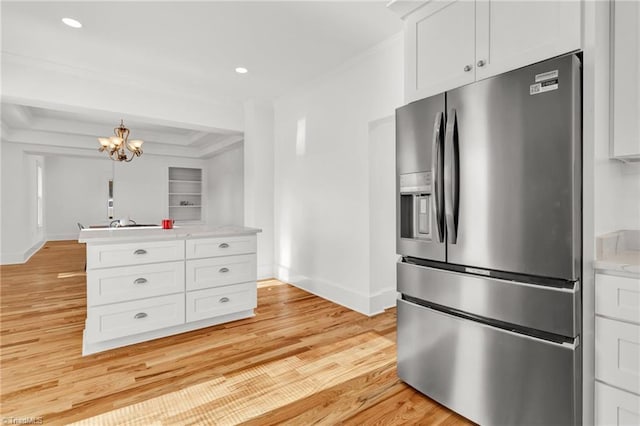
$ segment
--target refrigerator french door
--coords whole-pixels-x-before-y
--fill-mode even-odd
[[[446,406],[480,424],[579,424],[581,420],[581,290],[581,69],[579,57],[570,54],[491,78],[398,108],[396,115],[397,179],[397,251],[402,257],[398,264],[398,375],[407,383]]]

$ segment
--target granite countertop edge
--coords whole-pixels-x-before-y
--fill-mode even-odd
[[[84,229],[80,232],[78,242],[83,243],[94,244],[157,241],[179,239],[191,239],[213,237],[224,237],[250,235],[254,235],[263,231],[257,228],[238,226],[223,226],[219,227],[197,226],[180,226],[172,229],[152,228],[119,228],[97,229]]]
[[[596,242],[596,259],[594,263],[594,268],[597,272],[612,273],[618,275],[622,275],[636,277],[640,277],[640,231],[636,230],[623,230],[613,232],[597,237]]]

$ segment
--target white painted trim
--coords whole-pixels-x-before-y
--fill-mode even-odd
[[[261,264],[263,265],[258,265],[257,270],[257,280],[271,279],[275,277],[274,270],[274,266],[271,264]]]
[[[0,264],[3,265],[18,264],[22,264],[26,262],[39,250],[44,246],[46,240],[41,240],[36,243],[31,247],[22,253],[4,253],[0,254]]]
[[[396,294],[395,288],[386,289],[378,293],[372,295],[368,295],[356,292],[337,283],[317,278],[309,277],[293,273],[289,268],[279,265],[276,276],[279,280],[292,285],[313,294],[350,309],[368,316],[373,316],[382,312],[387,308],[395,306]]]
[[[43,247],[46,242],[46,239],[44,240],[39,241],[26,251],[25,250],[24,257],[24,262],[26,262],[38,251]]]
[[[385,309],[391,308],[396,306],[397,292],[395,287],[390,287],[386,289],[370,296],[370,316],[376,315],[380,313],[383,313]]]
[[[51,241],[74,240],[77,241],[79,237],[79,231],[76,233],[54,234],[47,234],[46,237],[46,241]]]
[[[2,253],[0,256],[0,264],[2,265],[21,264],[25,262],[23,253]]]

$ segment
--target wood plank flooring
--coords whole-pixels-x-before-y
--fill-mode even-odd
[[[381,424],[467,425],[471,423],[400,382],[395,370],[395,309],[370,318],[275,280],[259,282],[256,317],[82,357],[81,344],[86,310],[85,303],[84,246],[73,241],[48,242],[27,264],[0,267],[1,310],[0,315],[0,418],[41,418],[44,424],[206,424],[243,424],[260,425],[283,424]]]

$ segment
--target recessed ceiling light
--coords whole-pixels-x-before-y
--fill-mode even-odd
[[[240,74],[244,74],[248,72],[248,70],[246,68],[242,67],[237,67],[236,69],[235,67],[235,71]]]
[[[68,26],[74,28],[81,28],[82,26],[82,24],[78,21],[72,18],[62,18],[62,22]]]

